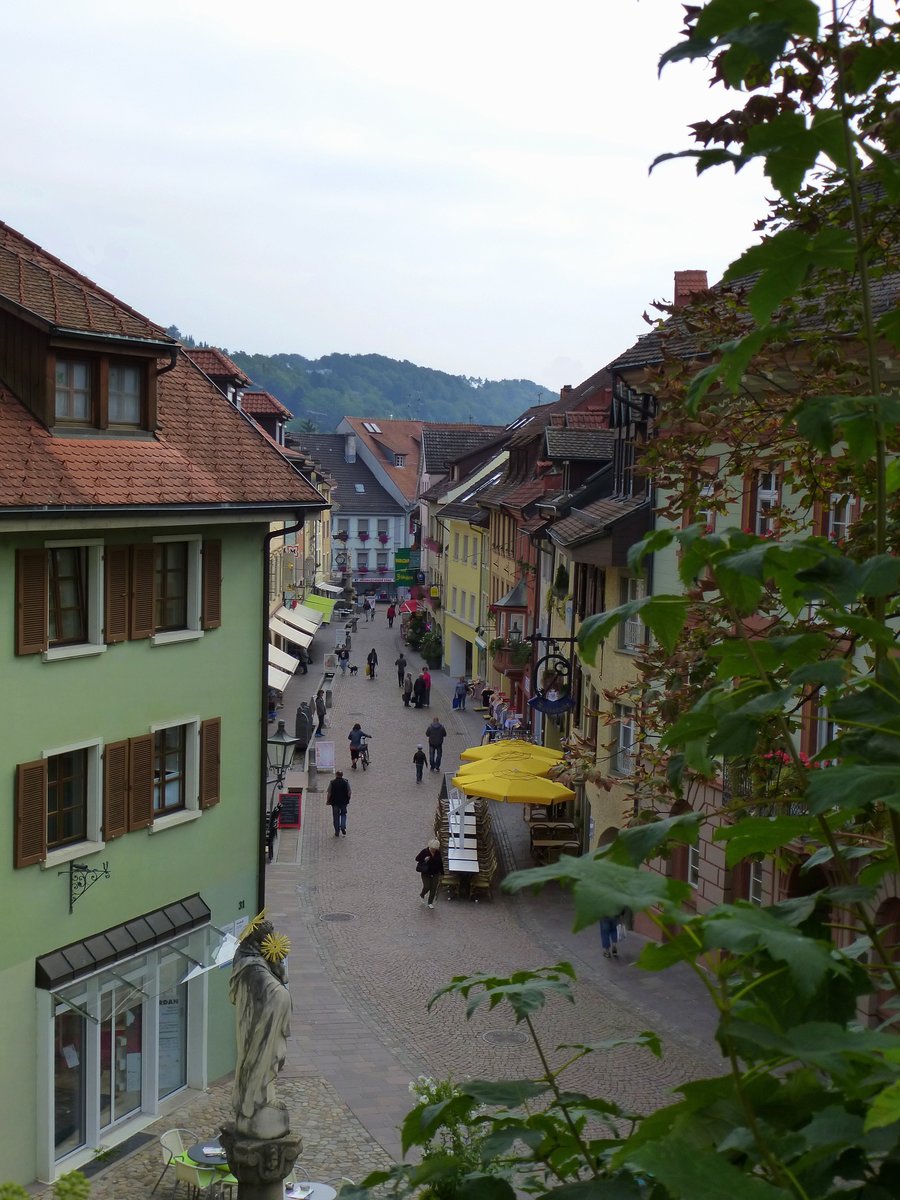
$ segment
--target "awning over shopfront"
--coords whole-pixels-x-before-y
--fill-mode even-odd
[[[312,636],[308,633],[303,632],[293,625],[281,620],[276,617],[271,617],[269,623],[269,628],[271,632],[301,648],[307,648],[312,641]]]
[[[267,679],[269,687],[283,693],[292,676],[290,673],[283,671],[269,663],[267,670]]]
[[[317,633],[321,623],[322,613],[315,614],[318,619],[314,621],[304,616],[299,615],[299,610],[283,606],[274,613],[275,618],[297,629],[303,633],[312,637]]]
[[[326,620],[329,619],[337,601],[331,598],[314,594],[307,594],[304,600],[303,608],[309,608],[321,612]]]
[[[317,582],[314,586],[316,589],[334,596],[341,596],[345,590],[341,587],[324,582]]]
[[[268,651],[268,662],[270,666],[274,666],[280,670],[292,674],[296,671],[299,661],[296,657],[270,644]]]
[[[288,614],[295,618],[304,620],[314,625],[317,629],[324,619],[323,612],[320,608],[312,607],[305,603],[299,603],[291,608],[285,606]],[[276,615],[281,616],[283,610],[279,609]]]

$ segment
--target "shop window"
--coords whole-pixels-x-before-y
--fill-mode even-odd
[[[118,982],[102,990],[100,997],[100,1012],[99,1045],[100,1055],[99,1078],[99,1124],[101,1131],[108,1128],[141,1108],[144,1049],[143,1040],[143,997],[140,989],[127,983]]]
[[[187,1082],[187,985],[181,984],[160,994],[158,1001],[159,1055],[158,1078],[158,1098],[162,1099],[185,1086]]]
[[[86,1111],[86,1018],[67,1007],[55,1014],[53,1029],[54,1142],[54,1157],[58,1159],[85,1145],[87,1140]]]

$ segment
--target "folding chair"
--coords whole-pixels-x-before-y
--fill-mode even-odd
[[[188,1147],[197,1143],[198,1139],[194,1133],[186,1129],[175,1128],[164,1133],[160,1136],[160,1144],[165,1165],[151,1192],[151,1196],[156,1191],[166,1171],[176,1160],[180,1160],[187,1164],[191,1163],[186,1152]]]

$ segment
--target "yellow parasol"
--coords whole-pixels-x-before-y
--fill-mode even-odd
[[[544,757],[552,764],[562,761],[564,756],[560,752],[519,739],[504,739],[496,742],[469,748],[462,752],[461,758],[469,761],[484,762],[491,760],[501,761],[507,758],[516,758],[524,754]]]
[[[452,783],[468,796],[480,796],[505,802],[519,803],[554,804],[573,798],[575,794],[572,790],[555,781],[539,777],[531,773],[511,767],[492,767],[485,764],[485,771],[481,773],[461,773],[453,776]]]
[[[487,759],[463,763],[457,772],[461,776],[470,777],[491,775],[509,768],[536,776],[546,776],[556,764],[546,756],[532,755],[523,752],[515,755],[505,755],[500,759]]]

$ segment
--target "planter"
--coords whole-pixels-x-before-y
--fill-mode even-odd
[[[432,670],[440,670],[442,666],[442,654],[438,654],[436,655],[429,655],[425,656],[425,660],[429,669]]]
[[[494,651],[493,656],[493,666],[495,671],[507,676],[523,676],[531,660],[530,646],[525,653],[518,648],[501,648]]]

